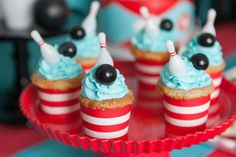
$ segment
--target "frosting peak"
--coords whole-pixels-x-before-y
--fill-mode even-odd
[[[186,72],[184,76],[173,76],[170,71],[169,67],[169,63],[165,65],[165,66],[162,72],[161,71],[161,75],[160,79],[162,83],[166,85],[166,86],[174,89],[189,90],[196,88],[206,87],[207,86],[211,84],[211,79],[207,72],[203,70],[199,70],[195,69],[192,63],[185,57],[181,58],[183,59],[186,69]],[[202,77],[199,77],[200,76]]]
[[[77,55],[75,55],[79,58],[95,58],[99,55],[100,49],[99,45],[98,38],[95,32],[93,33],[86,33],[85,37],[83,39],[79,40],[71,39],[74,44],[76,45],[77,49]]]
[[[146,33],[144,29],[142,29],[142,30],[136,33],[132,38],[132,44],[138,48],[144,50],[150,51],[154,53],[160,53],[167,52],[166,44],[167,40],[168,40],[172,39],[171,30],[170,32],[166,31],[161,31],[157,36],[150,38],[150,36]]]
[[[87,73],[83,80],[82,85],[82,91],[81,95],[92,100],[100,101],[105,100],[113,99],[117,98],[121,98],[128,94],[129,91],[128,88],[125,83],[125,79],[123,75],[121,74],[120,74],[119,70],[116,69],[117,74],[117,78],[116,79],[112,84],[106,85],[100,83],[96,81],[95,77],[95,73],[98,67],[99,66],[95,66]]]
[[[214,45],[211,47],[204,47],[198,44],[197,39],[198,38],[193,38],[192,40],[188,42],[186,49],[186,52],[183,53],[183,56],[187,57],[189,60],[194,54],[201,53],[207,56],[209,60],[209,65],[212,66],[218,66],[223,63],[223,58],[222,49],[218,41],[215,41]]]
[[[82,74],[82,70],[80,65],[76,63],[75,59],[68,57],[66,57],[62,55],[60,55],[60,58],[58,62],[54,64],[49,64],[43,59],[40,60],[38,70],[39,75],[49,80],[53,80],[68,79],[72,79]]]

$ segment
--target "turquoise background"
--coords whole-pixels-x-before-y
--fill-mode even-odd
[[[48,157],[86,157],[95,157],[102,156],[98,153],[94,153],[91,151],[84,151],[81,149],[76,149],[70,146],[66,146],[63,144],[58,143],[54,141],[45,141],[41,143],[26,149],[15,154],[14,157],[43,157],[41,156]],[[215,146],[211,144],[207,143],[201,143],[203,144],[193,146],[189,148],[184,148],[180,150],[175,150],[171,152],[171,157],[205,157],[215,151]]]

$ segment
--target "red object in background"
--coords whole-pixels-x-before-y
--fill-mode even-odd
[[[230,22],[223,23],[216,25],[217,37],[217,38],[221,44],[223,52],[224,52],[224,57],[227,57],[231,53],[236,51],[236,46],[235,48],[236,44],[235,35],[236,25],[236,21],[234,21]]]
[[[145,0],[134,1],[122,0],[116,0],[116,4],[117,3],[137,13],[137,14],[141,14],[140,13],[139,11],[140,7],[145,6],[150,9],[149,10],[149,11],[154,14],[159,14],[165,11],[170,8],[170,7],[176,5],[174,4],[178,2],[178,0]],[[112,2],[114,2],[114,0],[103,0],[103,5],[108,5]]]
[[[20,126],[16,126],[0,125],[0,134],[1,132],[0,141],[0,156],[3,157],[9,156],[12,155],[20,150],[33,145],[45,139],[45,137],[31,128],[28,128]]]

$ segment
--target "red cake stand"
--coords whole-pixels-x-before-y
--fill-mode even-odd
[[[40,110],[39,105],[39,101],[36,90],[32,85],[28,85],[24,90],[21,96],[20,101],[21,108],[24,114],[27,118],[30,121],[41,131],[48,137],[66,145],[71,145],[77,148],[81,148],[84,150],[91,150],[98,153],[102,156],[112,157],[115,156],[127,156],[131,157],[138,156],[140,157],[145,156],[169,156],[169,151],[176,149],[180,149],[184,147],[189,147],[211,139],[225,131],[236,119],[236,86],[231,82],[225,79],[223,79],[219,102],[218,104],[213,106],[210,110],[214,111],[209,116],[206,127],[202,130],[191,133],[179,133],[172,130],[166,126],[163,116],[163,109],[160,96],[154,88],[148,88],[138,84],[132,72],[126,72],[126,79],[129,86],[131,88],[135,91],[135,96],[136,100],[133,106],[128,133],[127,137],[120,139],[107,140],[91,138],[84,135],[82,127],[82,122],[79,113],[77,113],[70,117],[65,117],[54,119],[45,116]]]

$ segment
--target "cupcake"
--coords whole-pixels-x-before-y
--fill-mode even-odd
[[[82,90],[80,99],[81,103],[81,117],[84,123],[83,122],[84,133],[89,136],[94,138],[105,139],[109,139],[120,138],[126,135],[128,131],[128,127],[131,109],[131,105],[133,101],[133,96],[132,91],[129,90],[125,83],[125,79],[123,75],[113,66],[113,61],[110,55],[106,49],[106,39],[104,33],[100,33],[99,38],[101,51],[96,64],[91,70],[87,73],[82,82]]]
[[[208,66],[208,59],[204,54],[200,57],[193,58],[193,60],[191,63],[186,57],[180,58],[176,53],[174,47],[173,42],[169,41],[167,43],[167,47],[170,55],[170,59],[168,64],[166,64],[162,72],[159,80],[157,84],[157,88],[163,96],[165,112],[165,118],[167,125],[176,130],[180,130],[186,132],[190,132],[198,130],[205,127],[206,122],[208,117],[208,111],[210,103],[210,95],[214,88],[213,84],[210,77],[205,70]]]
[[[71,115],[76,112],[78,112],[80,107],[79,102],[79,95],[81,88],[81,82],[85,74],[79,64],[77,64],[74,58],[76,52],[76,48],[74,44],[70,42],[63,43],[58,49],[44,42],[44,41],[40,35],[37,31],[32,31],[31,35],[34,40],[38,43],[41,49],[42,58],[40,60],[37,70],[33,73],[32,78],[32,84],[37,88],[40,101],[40,107],[43,112],[44,113],[49,116],[54,117],[64,116]]]
[[[136,33],[135,33],[131,40],[132,42],[131,51],[135,57],[136,58],[135,65],[138,75],[139,82],[145,85],[150,85],[154,87],[155,87],[157,81],[160,75],[160,71],[163,69],[164,65],[168,62],[169,58],[169,54],[168,53],[165,45],[167,40],[172,38],[172,31],[173,25],[171,21],[166,19],[159,23],[160,26],[158,26],[158,22],[153,19],[150,15],[148,9],[145,7],[141,7],[140,12],[141,14],[145,20],[145,27]]]
[[[89,14],[88,15],[84,20],[81,25],[82,26],[77,26],[71,29],[70,34],[70,40],[74,43],[75,43],[77,49],[76,58],[77,61],[87,73],[95,64],[100,51],[99,46],[98,38],[96,32],[97,27],[96,20],[96,16],[100,6],[100,3],[97,1],[93,1],[91,5]]]
[[[208,19],[206,24],[203,28],[201,34],[194,38],[190,41],[189,42],[186,47],[186,52],[183,53],[183,57],[184,56],[188,57],[191,61],[191,58],[195,55],[199,53],[201,53],[207,56],[209,60],[209,67],[206,69],[213,81],[213,83],[215,87],[214,91],[211,96],[212,101],[210,102],[214,104],[216,101],[217,103],[220,90],[220,86],[222,81],[222,73],[224,69],[225,65],[223,58],[222,50],[221,47],[220,43],[216,40],[216,32],[214,27],[214,23],[216,15],[216,14],[215,10],[211,9],[208,12]]]

